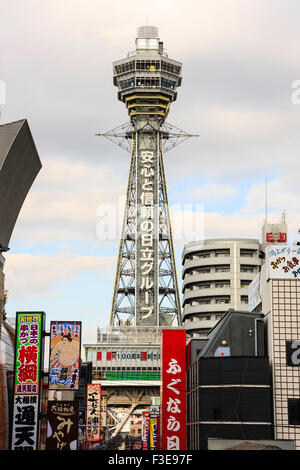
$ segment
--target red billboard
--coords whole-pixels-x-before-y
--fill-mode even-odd
[[[186,450],[186,330],[181,329],[171,330],[165,329],[162,333],[162,427],[162,450]]]

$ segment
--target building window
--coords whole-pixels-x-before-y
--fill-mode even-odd
[[[161,87],[174,90],[176,86],[176,82],[171,80],[166,79],[162,77],[161,80]]]
[[[253,281],[251,281],[241,280],[240,287],[243,288],[248,288],[250,283]]]
[[[300,399],[288,399],[288,421],[290,425],[300,425]]]
[[[215,287],[218,288],[223,288],[230,287],[230,281],[223,281],[217,282],[216,280],[215,285]]]
[[[199,301],[199,305],[208,304],[212,303],[211,302],[211,299],[202,299],[200,300]]]
[[[230,272],[230,266],[226,265],[222,265],[220,266],[219,266],[215,268],[215,272]]]
[[[134,79],[132,78],[133,79],[123,80],[119,82],[120,88],[122,90],[127,88],[131,88],[134,87]]]
[[[228,249],[229,250],[224,250],[216,251],[215,253],[215,257],[229,257],[230,255],[230,250]]]
[[[255,267],[253,266],[241,265],[240,268],[240,272],[247,272],[251,273],[255,272]]]
[[[240,256],[243,257],[254,257],[255,255],[256,250],[240,249]]]
[[[223,298],[216,298],[215,303],[218,304],[225,304],[230,303],[230,297],[225,297]]]

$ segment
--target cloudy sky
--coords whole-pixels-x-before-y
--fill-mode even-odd
[[[199,137],[189,139],[165,155],[169,199],[174,229],[178,276],[181,282],[181,254],[184,243],[198,238],[237,237],[261,238],[261,228],[265,215],[265,178],[268,182],[268,217],[270,222],[279,222],[286,209],[290,243],[297,238],[300,225],[299,181],[300,115],[299,19],[300,5],[299,0],[151,0],[88,0],[0,0],[0,79],[6,90],[6,103],[1,105],[1,124],[27,117],[43,166],[22,208],[10,244],[10,252],[6,254],[6,287],[8,291],[8,316],[14,317],[17,310],[45,310],[48,325],[51,320],[79,320],[83,321],[84,343],[96,342],[96,328],[108,326],[119,241],[119,221],[123,211],[130,154],[94,133],[107,131],[128,121],[125,106],[117,100],[117,91],[112,82],[112,62],[126,57],[127,53],[134,50],[137,27],[146,24],[155,25],[170,57],[183,63],[183,81],[167,121]],[[108,235],[105,231],[106,213],[110,214]]]

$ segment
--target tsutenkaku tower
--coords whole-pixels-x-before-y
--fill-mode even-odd
[[[105,136],[130,151],[131,157],[124,218],[118,258],[110,321],[110,327],[123,325],[141,327],[177,326],[181,324],[181,311],[169,211],[163,153],[190,135],[166,123],[171,103],[177,99],[177,87],[181,85],[181,74],[182,64],[168,57],[163,48],[163,44],[158,37],[158,28],[151,26],[143,26],[137,29],[136,50],[128,54],[126,58],[113,63],[113,84],[118,87],[118,99],[125,104],[131,121],[104,134],[96,134]]]

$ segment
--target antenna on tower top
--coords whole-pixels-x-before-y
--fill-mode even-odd
[[[268,208],[267,191],[267,177],[265,177],[265,223],[267,223],[268,212]]]
[[[287,210],[283,210],[281,216],[281,222],[282,224],[286,224],[286,222]]]

